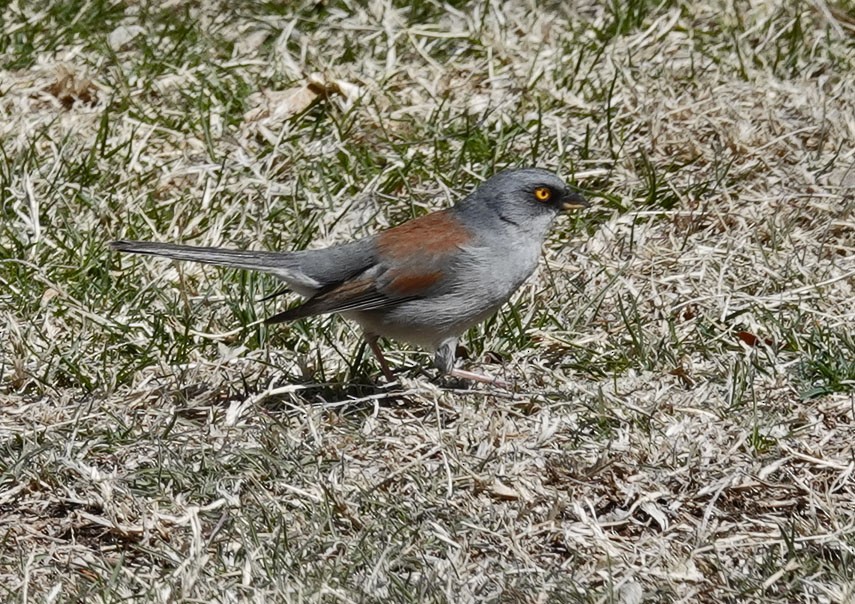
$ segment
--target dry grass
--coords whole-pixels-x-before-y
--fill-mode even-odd
[[[38,8],[17,0],[2,9],[0,48],[0,599],[8,601],[154,601],[855,602],[855,334],[855,15],[850,4],[812,2],[665,2],[483,3],[400,2],[163,3],[69,0]],[[492,172],[509,164],[553,167],[588,191],[596,209],[555,229],[540,271],[510,306],[466,338],[473,365],[517,379],[518,393],[443,389],[415,369],[403,371],[400,393],[372,386],[377,371],[351,325],[328,317],[269,330],[255,323],[282,302],[255,302],[277,286],[265,276],[109,254],[105,242],[121,237],[273,249],[302,248],[346,239],[451,203]],[[401,368],[428,361],[419,352],[391,346],[391,359]]]

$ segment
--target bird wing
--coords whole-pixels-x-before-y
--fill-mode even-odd
[[[265,323],[278,323],[320,314],[383,309],[407,301],[440,293],[450,285],[456,257],[473,237],[448,209],[424,216],[383,232],[376,236],[376,264],[341,282],[328,285],[301,305],[279,313],[267,319]]]

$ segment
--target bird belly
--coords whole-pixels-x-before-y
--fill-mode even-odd
[[[469,248],[456,269],[457,277],[445,286],[443,292],[420,298],[405,300],[376,310],[354,311],[342,315],[359,323],[367,333],[409,343],[433,351],[450,338],[456,338],[475,325],[493,315],[534,271],[540,254],[540,246],[526,240],[520,241],[511,238],[498,245]]]
[[[356,321],[368,333],[411,344],[429,350],[434,350],[449,339],[458,337],[471,327],[492,316],[508,298],[485,306],[482,299],[479,304],[465,304],[455,296],[421,299],[403,302],[393,307],[378,310],[343,313],[346,318]]]

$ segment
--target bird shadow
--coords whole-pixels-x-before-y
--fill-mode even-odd
[[[500,393],[474,389],[468,381],[439,374],[418,364],[395,368],[395,377],[405,377],[410,384],[404,385],[400,380],[390,383],[364,364],[365,371],[352,371],[342,379],[318,380],[308,376],[300,379],[293,375],[282,375],[280,380],[265,383],[243,380],[229,384],[194,383],[171,389],[164,393],[177,404],[176,415],[198,422],[209,421],[211,408],[227,412],[244,407],[252,407],[271,416],[302,415],[310,408],[322,408],[343,415],[367,417],[381,409],[399,409],[415,416],[433,412],[435,408],[431,392],[441,391],[462,395],[475,394],[495,396]]]

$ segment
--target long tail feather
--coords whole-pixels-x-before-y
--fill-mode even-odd
[[[283,280],[300,293],[309,292],[320,287],[318,283],[303,273],[298,267],[291,254],[261,251],[234,250],[212,247],[201,247],[153,242],[120,240],[109,243],[114,250],[131,253],[160,256],[176,260],[197,262],[265,272],[273,274]]]

